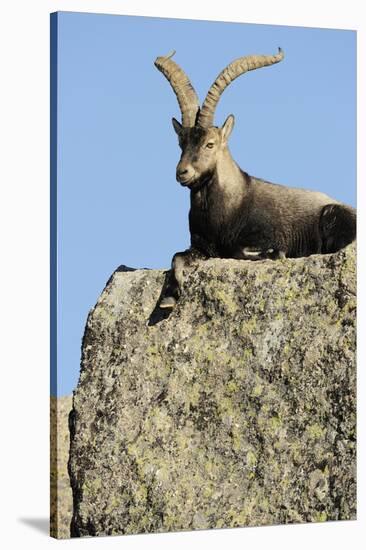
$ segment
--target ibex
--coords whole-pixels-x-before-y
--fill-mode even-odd
[[[177,97],[182,117],[182,123],[172,119],[174,129],[177,134],[182,152],[176,171],[176,181],[190,189],[190,202],[189,225],[192,245],[188,250],[174,254],[169,280],[160,304],[160,308],[173,308],[180,294],[183,280],[183,269],[196,259],[214,257],[256,260],[261,259],[294,258],[319,253],[332,253],[352,242],[356,236],[356,211],[352,207],[342,204],[323,193],[288,187],[268,182],[249,175],[241,169],[233,159],[228,148],[228,140],[234,125],[234,115],[229,115],[221,128],[214,126],[214,112],[222,93],[233,80],[246,72],[280,62],[285,57],[281,48],[276,55],[244,56],[230,63],[218,76],[210,88],[201,108],[196,94],[186,74],[171,58],[174,53],[156,59],[155,65],[166,77]]]

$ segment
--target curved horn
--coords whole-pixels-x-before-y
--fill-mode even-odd
[[[154,64],[163,74],[167,79],[172,87],[177,97],[182,116],[182,123],[183,127],[192,127],[195,125],[197,114],[199,110],[199,101],[196,93],[185,73],[171,58],[175,53],[174,49],[170,54],[157,58]]]
[[[256,55],[242,57],[229,64],[218,76],[210,88],[205,99],[200,112],[197,123],[200,127],[205,128],[213,126],[214,120],[214,115],[216,107],[221,95],[228,85],[235,79],[246,72],[252,70],[277,63],[284,58],[284,52],[279,48],[279,54],[267,56],[263,55],[255,56]]]

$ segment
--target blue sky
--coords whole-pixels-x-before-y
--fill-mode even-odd
[[[133,267],[168,268],[173,254],[189,246],[188,219],[189,193],[175,182],[175,167],[179,157],[177,140],[171,124],[171,116],[181,119],[178,105],[169,84],[153,65],[155,58],[176,49],[175,61],[186,71],[202,101],[215,77],[232,60],[243,55],[275,53],[280,45],[285,52],[285,59],[277,65],[251,72],[237,79],[224,93],[216,111],[216,124],[221,125],[229,113],[235,114],[236,124],[230,140],[230,148],[235,159],[243,169],[253,175],[290,186],[321,190],[337,199],[356,206],[356,33],[352,31],[137,17],[60,12],[58,17],[57,196],[58,295],[57,351],[58,373],[51,372],[51,393],[59,395],[69,394],[76,386],[79,372],[81,340],[88,311],[93,307],[112,272],[122,263]]]

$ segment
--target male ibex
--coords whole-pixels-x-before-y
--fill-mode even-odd
[[[171,275],[159,307],[173,308],[181,292],[183,269],[197,258],[219,257],[256,260],[306,256],[316,253],[330,253],[339,250],[354,240],[356,235],[356,213],[354,209],[337,201],[322,193],[278,185],[250,176],[240,168],[232,158],[228,148],[228,140],[234,125],[234,116],[230,114],[221,128],[214,127],[214,113],[221,94],[234,79],[248,71],[277,63],[284,58],[283,52],[280,48],[278,54],[270,56],[244,56],[230,63],[218,76],[210,88],[201,108],[196,94],[186,74],[171,58],[174,53],[156,59],[155,64],[168,80],[176,94],[182,115],[182,125],[173,117],[173,126],[178,136],[182,154],[176,170],[176,180],[190,189],[191,201],[189,220],[192,247],[173,256]]]

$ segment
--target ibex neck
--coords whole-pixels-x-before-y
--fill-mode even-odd
[[[226,147],[221,153],[218,157],[216,165],[216,173],[218,178],[223,185],[228,181],[240,177],[240,172],[241,172],[239,167],[232,157],[230,152]]]
[[[230,153],[227,149],[222,152],[217,160],[215,168],[210,177],[203,182],[202,188],[191,192],[191,206],[195,209],[208,212],[210,211],[219,212],[219,217],[231,216],[241,205],[247,193],[247,187],[245,183],[243,174],[240,168],[232,158]]]
[[[225,202],[228,207],[237,205],[240,203],[240,199],[245,195],[245,188],[243,185],[243,176],[240,168],[232,157],[229,150],[225,149],[221,154],[217,160],[215,177],[217,186],[221,191],[225,198]]]

